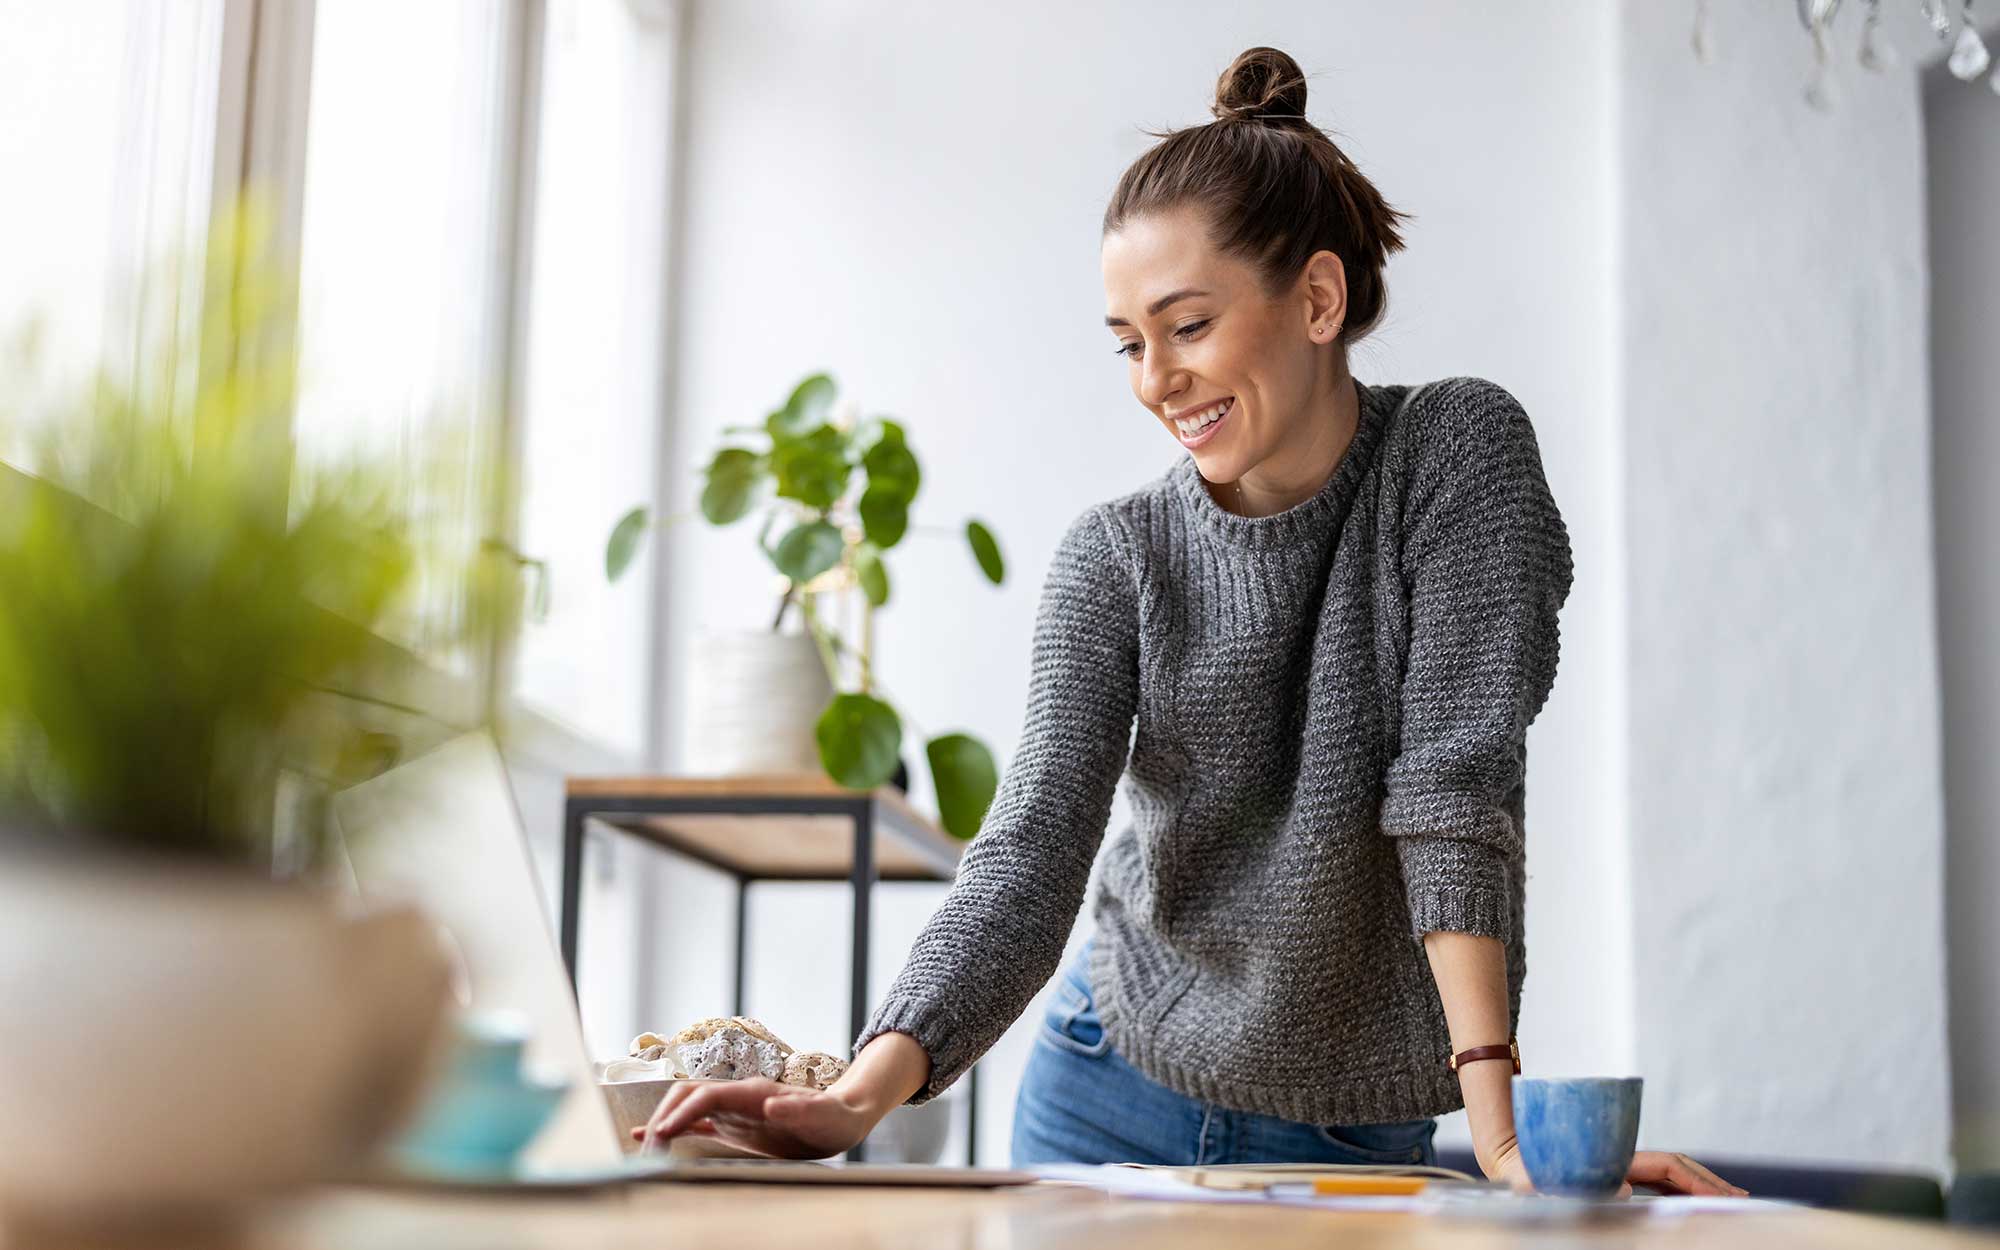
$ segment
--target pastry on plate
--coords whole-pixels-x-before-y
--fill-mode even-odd
[[[663,1043],[682,1076],[709,1079],[739,1079],[760,1075],[775,1080],[783,1075],[786,1061],[794,1051],[758,1020],[741,1016],[709,1018],[694,1023]]]
[[[780,1079],[782,1083],[817,1090],[825,1090],[845,1072],[848,1065],[846,1061],[824,1052],[797,1052],[787,1057]]]

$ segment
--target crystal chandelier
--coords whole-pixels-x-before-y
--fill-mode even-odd
[[[1993,59],[1971,16],[1975,0],[1916,0],[1920,16],[1939,40],[1952,43],[1945,65],[1953,76],[1965,82],[1975,82],[1991,68]],[[1808,103],[1823,112],[1831,107],[1829,77],[1832,54],[1831,24],[1843,0],[1795,0],[1799,20],[1814,42],[1814,68],[1803,93]],[[1858,0],[1864,12],[1856,60],[1863,69],[1876,73],[1893,63],[1893,52],[1879,40],[1882,0]],[[1713,53],[1709,14],[1711,0],[1697,0],[1692,45],[1698,61],[1710,63]],[[2000,94],[2000,70],[1995,70],[1988,82],[1994,91]]]

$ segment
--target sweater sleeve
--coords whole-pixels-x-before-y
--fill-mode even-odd
[[[1457,931],[1509,940],[1511,929],[1510,862],[1523,852],[1513,799],[1524,783],[1526,731],[1551,691],[1558,660],[1558,614],[1572,582],[1572,562],[1566,529],[1547,485],[1533,429],[1517,400],[1493,383],[1470,379],[1441,385],[1411,469],[1405,502],[1403,568],[1408,594],[1408,650],[1402,685],[1400,745],[1388,772],[1380,827],[1396,839],[1414,933]]]
[[[855,1043],[855,1053],[883,1031],[904,1031],[921,1044],[932,1060],[930,1080],[910,1101],[919,1104],[941,1093],[998,1039],[1053,974],[1080,906],[1128,754],[1138,687],[1137,601],[1134,566],[1101,507],[1075,521],[1058,545],[1042,591],[1034,635],[1027,709],[1018,746],[978,834],[966,851],[953,886],[918,938],[908,960]]]

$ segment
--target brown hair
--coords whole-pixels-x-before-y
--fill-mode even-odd
[[[1305,118],[1307,90],[1304,76],[1291,56],[1271,47],[1254,47],[1240,54],[1218,78],[1212,122],[1168,132],[1150,132],[1161,140],[1125,170],[1106,209],[1102,232],[1107,235],[1132,218],[1192,205],[1206,216],[1215,246],[1256,266],[1273,294],[1293,282],[1314,253],[1328,249],[1340,257],[1346,270],[1348,305],[1340,339],[1347,342],[1366,334],[1379,321],[1386,299],[1382,271],[1390,254],[1404,247],[1397,225],[1407,217],[1393,208],[1326,133]]]

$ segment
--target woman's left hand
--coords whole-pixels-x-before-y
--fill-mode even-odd
[[[1490,1160],[1481,1152],[1480,1163],[1489,1180],[1507,1183],[1514,1192],[1521,1193],[1532,1192],[1533,1186],[1519,1152],[1517,1139],[1510,1134],[1504,1141],[1492,1150]]]
[[[1489,1176],[1491,1180],[1505,1182],[1515,1193],[1528,1193],[1533,1191],[1533,1184],[1517,1151],[1513,1151],[1498,1161]]]
[[[1699,1163],[1684,1154],[1654,1151],[1640,1151],[1635,1153],[1626,1183],[1621,1190],[1621,1195],[1630,1195],[1634,1183],[1651,1185],[1666,1192],[1678,1194],[1743,1197],[1748,1195],[1748,1191],[1727,1182]]]
[[[1683,1154],[1652,1151],[1635,1152],[1626,1182],[1620,1188],[1619,1197],[1630,1197],[1635,1183],[1651,1185],[1665,1192],[1678,1194],[1740,1197],[1748,1196],[1748,1191],[1727,1182],[1702,1165]],[[1490,1163],[1482,1160],[1488,1179],[1507,1183],[1516,1192],[1532,1192],[1533,1186],[1519,1152],[1517,1140],[1511,1136],[1493,1151]]]

